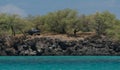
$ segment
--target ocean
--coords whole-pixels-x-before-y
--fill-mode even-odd
[[[120,56],[0,56],[0,70],[120,70]]]

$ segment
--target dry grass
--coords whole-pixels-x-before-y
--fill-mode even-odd
[[[76,40],[82,40],[88,37],[94,36],[96,34],[93,32],[85,32],[83,33],[82,31],[81,33],[77,33],[77,37],[69,36],[65,34],[59,34],[47,33],[39,35],[35,35],[31,36],[29,35],[27,36],[29,40],[30,39],[43,37],[49,37],[53,39],[58,39],[67,41]],[[19,35],[15,35],[18,37],[23,36],[21,34]]]
[[[48,37],[56,39],[56,38],[59,39],[68,41],[73,40],[82,40],[88,37],[94,36],[96,34],[93,32],[86,32],[82,33],[79,33],[78,32],[77,37],[69,36],[65,34],[42,34],[39,36],[36,37]]]

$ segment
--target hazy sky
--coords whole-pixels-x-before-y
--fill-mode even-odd
[[[0,12],[14,13],[17,14],[24,16],[29,15],[27,14],[36,15],[43,15],[49,12],[50,12],[63,9],[68,8],[74,9],[78,11],[82,14],[91,14],[97,12],[95,11],[99,11],[101,12],[106,10],[110,11],[110,12],[115,14],[119,19],[120,17],[120,0],[0,0]]]

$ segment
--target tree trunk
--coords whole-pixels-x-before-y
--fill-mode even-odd
[[[15,31],[13,27],[14,26],[11,26],[12,34],[14,37],[16,35]]]
[[[76,37],[77,30],[75,28],[74,31],[74,36]]]

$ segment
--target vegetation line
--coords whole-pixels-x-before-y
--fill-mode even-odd
[[[17,34],[24,34],[24,36],[26,36],[25,33],[26,32],[32,28],[33,28],[37,29],[41,31],[41,33],[48,33],[65,34],[70,35],[77,36],[77,32],[94,32],[99,36],[104,35],[114,40],[120,40],[120,20],[116,18],[117,17],[113,14],[107,11],[101,12],[96,12],[95,14],[87,15],[82,14],[80,15],[76,10],[68,9],[63,9],[65,10],[60,10],[53,12],[51,12],[45,15],[41,16],[33,16],[21,17],[17,15],[13,15],[2,13],[0,15],[0,35],[9,35],[11,34],[15,36]]]

